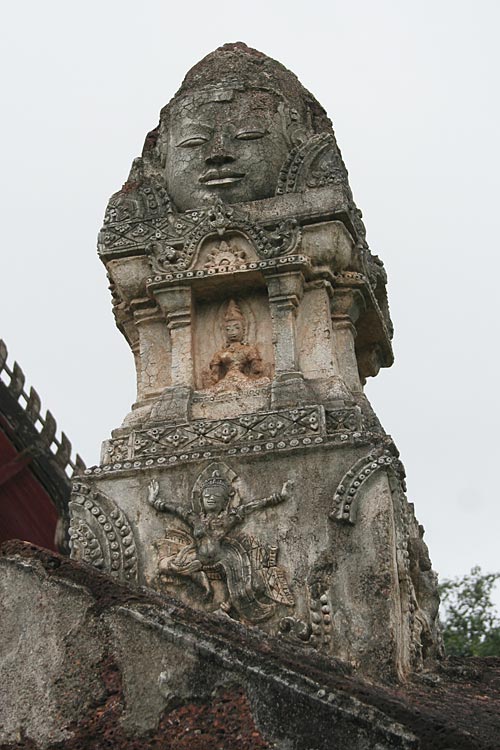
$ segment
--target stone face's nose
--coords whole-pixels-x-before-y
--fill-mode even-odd
[[[213,151],[205,160],[207,165],[219,166],[225,164],[230,163],[235,161],[235,158],[226,151],[222,151],[222,150],[217,152]]]
[[[223,133],[216,133],[211,142],[208,155],[205,160],[206,164],[209,165],[217,166],[233,162],[235,158],[231,153]]]

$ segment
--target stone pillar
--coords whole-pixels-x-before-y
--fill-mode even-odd
[[[169,336],[163,313],[150,301],[147,306],[134,310],[134,318],[139,337],[138,355],[140,364],[138,380],[138,401],[158,396],[170,383],[170,361],[171,357]]]
[[[338,371],[340,376],[349,390],[354,393],[362,391],[355,350],[356,329],[354,324],[358,318],[364,302],[362,296],[359,291],[348,288],[346,289],[335,289],[332,304],[333,348],[335,357],[338,364]]]
[[[154,294],[166,320],[168,329],[170,333],[171,359],[170,374],[170,385],[164,389],[162,396],[152,413],[153,421],[167,419],[175,421],[188,419],[188,409],[194,382],[193,354],[191,322],[192,314],[192,292],[190,286],[170,286],[166,288],[154,289]]]
[[[306,380],[327,380],[338,375],[338,368],[332,345],[333,332],[330,311],[330,303],[333,292],[330,281],[319,279],[306,284],[303,298],[299,307],[297,317],[297,336],[299,348],[299,368]],[[310,336],[312,331],[316,332],[314,336]]]
[[[113,310],[117,326],[124,336],[129,344],[133,354],[136,373],[136,402],[142,398],[142,382],[141,369],[140,348],[139,335],[132,311],[129,306],[121,305],[115,305]]]
[[[304,281],[303,276],[300,272],[286,272],[266,275],[273,331],[273,339],[275,363],[275,375],[272,388],[272,407],[293,406],[300,402],[305,390],[304,381],[298,365],[298,348],[296,328],[296,317],[298,306],[303,294]]]

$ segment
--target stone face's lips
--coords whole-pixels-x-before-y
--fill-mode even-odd
[[[204,502],[204,506],[209,509],[216,508],[218,503],[216,502],[218,501],[211,501],[207,499],[205,499]]]
[[[219,186],[221,185],[232,184],[244,178],[246,173],[241,173],[226,169],[217,170],[213,169],[208,171],[200,177],[199,181],[208,186],[215,185]]]

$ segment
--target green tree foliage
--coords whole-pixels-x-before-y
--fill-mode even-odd
[[[500,656],[500,620],[491,599],[491,594],[496,581],[500,579],[500,573],[482,573],[480,567],[476,566],[466,575],[461,578],[445,580],[439,585],[442,605],[441,618],[445,647],[448,655],[459,656]]]

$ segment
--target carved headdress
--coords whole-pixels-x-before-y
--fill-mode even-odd
[[[159,125],[146,136],[141,160],[136,160],[135,169],[140,168],[144,175],[152,176],[156,169],[154,165],[163,162],[166,139],[171,116],[175,116],[177,106],[189,101],[203,102],[204,94],[212,96],[215,89],[223,90],[252,91],[254,110],[269,107],[269,94],[273,95],[276,108],[281,110],[285,121],[285,130],[292,149],[314,135],[328,133],[333,136],[332,124],[324,109],[310,92],[304,87],[293,73],[280,63],[261,52],[249,47],[241,41],[223,45],[198,62],[186,75],[179,89],[167,105],[161,110]],[[134,181],[134,166],[129,181]]]
[[[228,304],[224,317],[224,322],[233,321],[237,321],[241,322],[244,327],[245,319],[238,305],[233,298],[231,299]]]
[[[210,53],[193,67],[186,75],[179,89],[173,98],[163,109],[160,116],[160,130],[168,121],[170,111],[175,103],[194,94],[199,98],[207,90],[232,88],[242,91],[254,90],[271,93],[284,103],[289,111],[291,135],[293,141],[302,140],[306,134],[297,132],[307,130],[310,134],[331,131],[331,123],[324,109],[291,71],[281,64],[258,50],[249,47],[243,42],[227,43]],[[259,99],[256,95],[254,102],[258,109]]]
[[[224,488],[227,492],[228,496],[234,495],[234,490],[228,480],[223,477],[218,470],[214,470],[209,478],[204,481],[201,487],[202,492],[206,489],[212,487],[220,487]]]
[[[159,125],[147,135],[141,157],[135,160],[127,181],[120,192],[111,198],[106,219],[108,223],[140,217],[159,217],[201,208],[215,195],[229,203],[237,203],[334,184],[340,186],[349,205],[352,201],[345,167],[333,133],[332,125],[324,109],[293,73],[278,62],[241,42],[223,45],[197,63],[187,74],[177,93],[161,111]],[[194,125],[182,141],[174,127],[183,121],[196,119],[198,111],[215,103],[234,106],[236,117],[245,122],[248,109],[257,118],[272,121],[272,128],[264,128],[272,159],[244,161],[248,168],[232,164],[229,175],[219,174],[212,159],[212,173],[185,174],[186,165],[198,146],[212,141]],[[186,149],[181,160],[172,158],[172,148]],[[225,187],[217,186],[212,180],[227,180]],[[214,120],[209,115],[209,131]],[[243,141],[252,142],[243,134]],[[207,156],[199,162],[205,164]]]
[[[240,308],[235,300],[231,299],[228,304],[223,317],[222,323],[222,327],[223,331],[227,323],[236,321],[241,324],[242,334],[242,339],[243,343],[246,343],[246,335],[247,331],[246,320]]]

